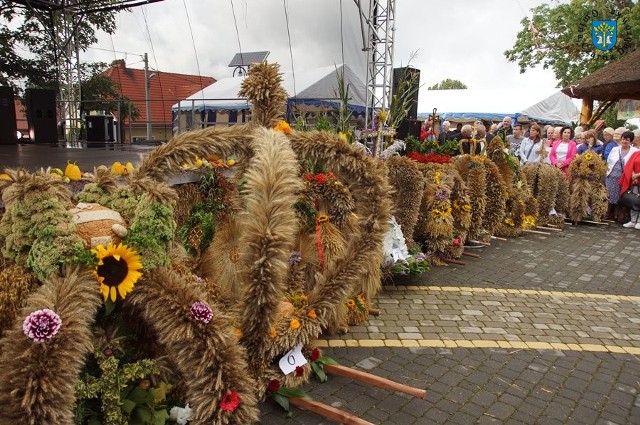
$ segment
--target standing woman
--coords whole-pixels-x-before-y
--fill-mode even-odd
[[[620,180],[622,176],[625,165],[632,154],[639,150],[630,145],[633,138],[633,132],[625,132],[626,138],[622,137],[620,139],[619,146],[614,146],[607,158],[607,175],[605,179],[605,184],[607,189],[609,206],[606,216],[610,219],[616,219],[617,222],[624,221],[619,218],[621,211],[617,206],[621,191],[621,187]],[[633,227],[626,223],[624,227]]]
[[[548,163],[548,149],[545,149],[543,140],[541,138],[541,130],[539,125],[533,124],[530,128],[530,133],[529,137],[524,139],[521,144],[519,154],[521,165],[528,163]]]
[[[636,151],[630,154],[626,163],[624,166],[623,173],[619,181],[620,187],[620,194],[630,190],[637,195],[640,191],[639,187],[640,183],[640,152],[636,147]],[[636,229],[640,230],[640,209],[632,207],[630,209],[630,221],[624,224],[623,227],[630,228],[632,227]],[[621,145],[626,138],[631,143],[634,139],[634,133],[630,131],[626,131],[622,134]]]
[[[554,142],[549,155],[551,164],[557,167],[567,176],[567,170],[570,164],[573,160],[577,152],[577,147],[575,142],[571,140],[572,130],[570,127],[566,126],[561,128],[560,135],[561,139]]]
[[[582,154],[588,150],[590,150],[601,156],[603,148],[597,139],[596,131],[592,130],[589,130],[581,134],[584,136],[584,143],[578,146],[577,153]]]

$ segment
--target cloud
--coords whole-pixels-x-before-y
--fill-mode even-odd
[[[116,34],[111,37],[101,34],[98,48],[131,53],[126,55],[102,50],[89,49],[82,59],[111,61],[125,56],[128,64],[139,63],[133,67],[141,68],[140,54],[148,51],[151,67],[170,72],[207,75],[218,79],[232,75],[232,69],[227,66],[234,54],[239,51],[238,36],[242,51],[270,50],[269,61],[280,63],[282,70],[291,71],[291,48],[295,70],[303,70],[342,62],[342,51],[344,46],[346,60],[365,82],[366,53],[362,51],[362,36],[355,0],[233,0],[237,25],[236,29],[230,1],[212,1],[165,0],[118,14]],[[442,4],[423,0],[397,0],[396,5],[394,44],[394,67],[406,65],[414,51],[418,53],[411,65],[421,70],[422,89],[448,78],[459,79],[471,88],[550,88],[556,85],[552,70],[535,69],[520,75],[517,64],[508,62],[502,53],[513,46],[523,18],[530,15],[529,9],[543,2],[536,0],[520,0],[516,1],[492,0],[485,1],[463,0]],[[341,38],[340,4],[344,12]],[[285,3],[289,22],[290,44],[285,14]]]

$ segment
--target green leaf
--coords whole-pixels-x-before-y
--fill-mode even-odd
[[[316,362],[312,362],[311,365],[313,371],[321,383],[327,382],[328,379],[326,374],[322,366],[323,365]]]
[[[115,307],[115,303],[110,300],[112,299],[108,298],[107,299],[105,302],[105,316],[108,316],[114,311]]]
[[[338,365],[339,363],[333,359],[329,357],[325,356],[322,356],[318,358],[317,362],[324,364],[333,365]]]
[[[289,404],[289,400],[288,398],[277,393],[272,393],[272,397],[285,411],[289,412],[290,410]]]
[[[285,387],[281,387],[277,394],[279,394],[289,398],[291,397],[306,398],[310,398],[306,392],[302,390],[297,388]]]
[[[125,399],[123,400],[122,401],[122,409],[125,413],[130,414],[136,406],[137,404],[133,401],[129,399]]]
[[[143,424],[147,424],[151,423],[153,418],[151,417],[153,416],[152,412],[148,407],[140,406],[134,411],[134,420],[136,419],[140,420]]]
[[[167,419],[169,419],[169,414],[166,409],[162,409],[160,410],[156,410],[154,413],[153,421],[153,425],[163,425],[165,424]]]
[[[88,425],[102,425],[102,421],[96,416],[91,416],[88,421]]]
[[[152,404],[154,399],[152,394],[149,391],[141,389],[139,386],[136,386],[129,394],[128,398],[136,403],[136,404],[141,405],[148,404]]]

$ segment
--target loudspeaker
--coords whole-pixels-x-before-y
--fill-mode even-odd
[[[109,116],[100,115],[96,116],[86,116],[86,140],[89,142],[101,142],[103,143],[115,141],[113,128],[114,116]]]
[[[392,96],[401,96],[403,91],[409,90],[412,94],[409,96],[410,102],[407,118],[410,119],[416,119],[418,111],[418,100],[420,81],[420,70],[418,69],[407,67],[401,68],[394,68],[393,71]],[[411,84],[401,84],[406,80]]]
[[[13,88],[2,86],[0,89],[0,144],[17,144],[17,133],[16,112],[15,108]]]
[[[32,143],[58,143],[57,128],[57,119],[55,97],[55,91],[47,89],[26,89],[25,93],[26,111],[30,137]]]
[[[419,140],[421,131],[422,122],[418,120],[410,119],[404,119],[396,130],[396,139],[405,140],[408,135],[413,136]]]

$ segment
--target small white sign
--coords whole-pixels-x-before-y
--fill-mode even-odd
[[[301,343],[295,347],[284,355],[279,362],[279,366],[283,373],[287,375],[295,370],[297,366],[302,366],[307,363],[307,360],[302,353],[302,348],[303,344]]]

